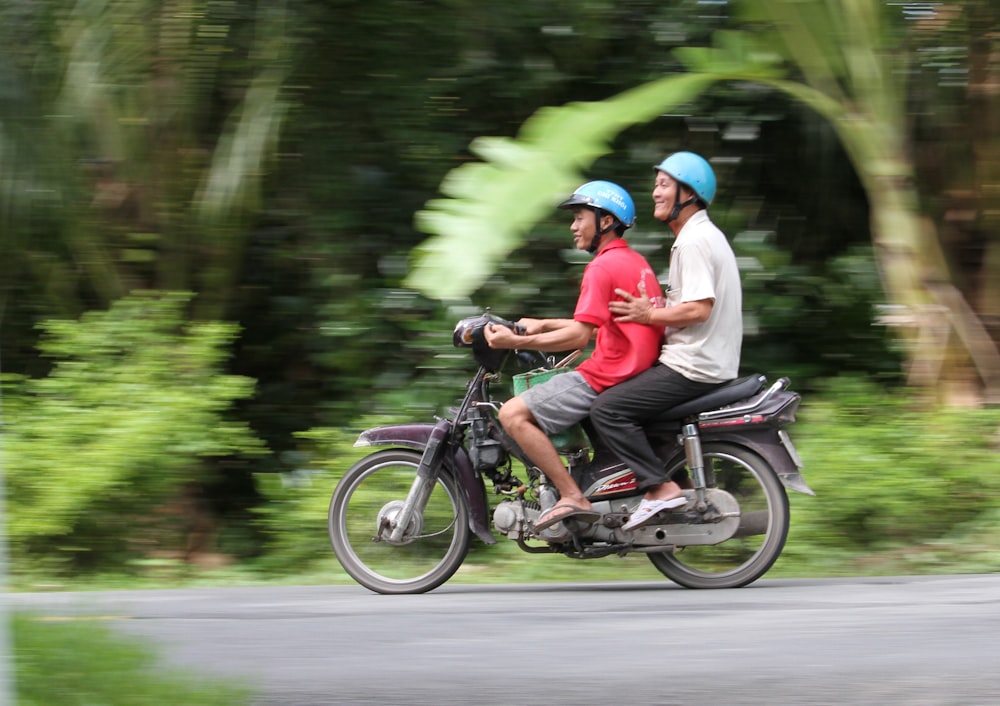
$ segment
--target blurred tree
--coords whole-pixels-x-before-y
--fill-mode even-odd
[[[907,51],[906,38],[920,31],[919,19],[906,16],[907,11],[928,9],[902,6],[905,23],[891,22],[887,7],[877,2],[852,4],[846,13],[840,5],[828,2],[798,3],[778,0],[746,4],[748,18],[761,20],[774,29],[784,51],[801,72],[802,87],[782,81],[768,83],[799,98],[833,122],[867,191],[872,211],[872,233],[888,295],[903,311],[885,320],[910,328],[910,379],[914,384],[936,386],[946,398],[955,382],[973,382],[989,402],[1000,402],[1000,352],[980,319],[956,285],[957,279],[932,221],[925,216],[916,184],[918,175],[911,157],[915,140],[907,109],[909,90],[906,68],[914,64],[914,52]],[[939,16],[933,7],[930,16]]]
[[[194,292],[189,317],[239,322],[228,372],[259,380],[253,397],[234,399],[235,410],[274,452],[252,460],[253,470],[286,470],[304,465],[296,432],[320,425],[349,426],[365,411],[405,417],[437,411],[458,395],[470,360],[450,348],[450,322],[475,307],[470,297],[437,302],[406,286],[408,256],[425,238],[412,219],[442,184],[450,195],[482,149],[508,162],[518,188],[484,192],[492,207],[456,224],[460,243],[433,282],[441,285],[489,275],[474,298],[506,314],[564,314],[571,305],[582,263],[565,250],[567,228],[552,206],[584,169],[620,181],[638,195],[649,187],[649,165],[675,146],[692,146],[717,157],[727,186],[713,212],[763,266],[751,276],[760,333],[748,347],[747,361],[809,377],[848,367],[882,372],[896,363],[868,325],[870,298],[877,296],[865,254],[849,247],[867,239],[868,203],[829,123],[760,83],[681,75],[674,87],[634,92],[636,111],[618,106],[589,146],[590,117],[581,111],[566,125],[544,106],[606,99],[644,82],[686,71],[675,48],[710,46],[720,30],[735,24],[731,4],[690,0],[513,0],[507,3],[326,0],[274,3],[251,0],[15,0],[0,4],[0,340],[4,367],[42,379],[55,363],[36,349],[39,322],[106,308],[130,290],[178,288]],[[536,154],[477,136],[530,134],[547,115],[557,139]],[[667,262],[662,234],[644,213],[630,238],[657,262]],[[928,144],[965,118],[959,111],[947,120],[921,122]],[[537,224],[527,245],[508,255],[504,232]],[[947,45],[958,46],[977,35],[955,20]],[[931,47],[942,26],[920,24],[924,44]],[[218,478],[216,458],[201,461],[206,480]],[[253,493],[242,476],[240,489],[225,485],[218,494]],[[977,26],[986,34],[991,16],[983,5]],[[482,253],[504,253],[483,270]],[[781,77],[775,67],[757,67],[765,78]],[[773,230],[765,249],[754,238]],[[940,87],[928,81],[928,105]],[[963,103],[949,88],[944,103]],[[568,158],[573,170],[553,172]]]
[[[911,29],[906,38],[913,59],[912,82],[908,106],[913,142],[912,151],[922,204],[937,225],[953,282],[984,323],[995,341],[1000,340],[1000,137],[1000,34],[995,30],[1000,23],[1000,6],[987,0],[962,3],[936,3],[931,7],[912,6]]]
[[[346,424],[362,409],[384,408],[398,415],[445,405],[455,393],[439,382],[467,361],[447,355],[449,325],[435,304],[400,286],[409,249],[422,238],[411,219],[477,133],[511,133],[538,106],[576,96],[598,98],[634,82],[634,65],[622,59],[630,45],[653,54],[659,46],[645,22],[664,23],[670,8],[638,0],[580,6],[567,0],[495,6],[464,0],[435,3],[306,0],[300,3],[149,0],[43,0],[0,4],[0,117],[2,232],[0,307],[4,367],[40,380],[53,371],[53,360],[35,350],[40,323],[104,309],[131,291],[180,289],[194,292],[189,317],[240,321],[230,371],[260,380],[254,397],[232,401],[275,453],[256,460],[255,470],[286,470],[301,465],[293,434],[318,423]],[[587,26],[587,36],[565,34],[568,17]],[[704,36],[717,15],[691,23],[691,31]],[[217,479],[212,458],[199,464],[206,482]]]
[[[133,289],[198,290],[201,318],[222,317],[240,266],[248,219],[258,206],[261,177],[274,150],[287,105],[280,90],[290,65],[284,4],[167,0],[79,0],[4,4],[4,53],[12,59],[4,86],[16,99],[0,107],[0,142],[4,150],[4,214],[12,227],[5,235],[4,302],[20,289],[34,287],[48,294],[45,308],[57,315],[74,315],[96,306],[106,306]]]
[[[578,178],[579,171],[610,149],[611,140],[627,126],[644,122],[695,97],[717,81],[757,82],[791,95],[831,121],[854,164],[871,206],[872,234],[889,298],[905,310],[899,321],[917,329],[908,352],[913,382],[946,384],[957,366],[952,366],[947,377],[940,376],[941,347],[949,340],[935,335],[945,314],[944,330],[958,332],[962,369],[973,369],[989,400],[1000,399],[1000,355],[979,319],[953,283],[944,253],[928,221],[921,217],[907,123],[905,69],[907,57],[896,34],[902,23],[887,22],[887,13],[895,8],[872,0],[843,5],[817,0],[805,2],[769,0],[741,5],[753,34],[722,33],[715,48],[688,48],[679,53],[690,71],[665,78],[599,103],[577,103],[541,111],[525,124],[516,139],[479,138],[471,148],[485,163],[465,165],[454,171],[442,185],[448,199],[433,202],[420,214],[422,229],[435,234],[421,249],[409,282],[422,290],[445,297],[460,296],[474,289],[540,216],[542,210]],[[457,255],[468,263],[461,278],[440,279],[444,259]],[[514,197],[522,207],[516,218],[500,219],[498,202]],[[786,78],[785,60],[798,71],[794,81]],[[481,224],[502,224],[486,238]],[[477,233],[476,244],[490,246],[484,251],[468,242],[469,233]]]
[[[284,87],[295,47],[286,3],[259,3],[254,0],[49,0],[0,4],[0,83],[12,100],[0,102],[0,190],[4,223],[0,317],[4,368],[42,381],[54,363],[35,349],[43,321],[73,318],[111,306],[133,291],[195,292],[184,299],[187,317],[203,321],[231,320],[248,241],[261,205],[261,187],[272,163],[289,102]],[[253,495],[246,464],[226,464],[217,457],[193,455],[183,461],[220,495]]]
[[[636,0],[581,5],[567,0],[497,4],[453,0],[445,3],[306,3],[297,7],[301,14],[299,59],[289,83],[295,87],[295,102],[268,194],[273,224],[255,236],[246,271],[254,286],[238,311],[257,352],[270,342],[270,356],[242,357],[240,372],[271,383],[261,387],[288,401],[316,401],[327,424],[351,421],[359,411],[401,414],[427,413],[452,402],[454,381],[448,375],[468,360],[448,354],[453,313],[402,284],[410,251],[425,237],[413,224],[413,214],[435,194],[442,179],[455,165],[470,161],[467,146],[478,134],[511,134],[538,107],[574,97],[602,98],[635,82],[635,73],[667,58],[653,28],[666,23],[679,2],[662,4]],[[488,302],[499,310],[520,305],[535,284],[562,301],[567,275],[565,265],[547,242],[531,253],[545,258],[531,261],[532,282],[512,292],[500,286]],[[686,30],[701,37],[724,20],[709,11]],[[276,299],[267,278],[280,272],[281,287],[292,282],[294,295]],[[294,358],[300,385],[294,385],[280,365]],[[460,277],[465,263],[458,256],[446,277]],[[519,207],[511,201],[500,218],[518,218]],[[275,419],[275,407],[260,405],[259,412]],[[485,243],[469,232],[469,247]],[[345,35],[355,40],[331,42],[328,37]],[[687,35],[677,27],[672,43]],[[523,260],[510,265],[523,272]],[[578,22],[587,33],[571,30]],[[483,221],[480,232],[494,227]]]

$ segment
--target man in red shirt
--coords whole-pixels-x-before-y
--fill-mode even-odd
[[[654,303],[664,304],[662,291],[654,272],[643,256],[630,248],[622,236],[635,223],[635,206],[627,191],[609,181],[592,181],[580,187],[559,207],[574,212],[570,228],[577,248],[595,255],[585,269],[577,305],[572,319],[520,319],[526,333],[519,335],[503,326],[488,326],[484,336],[491,347],[502,349],[531,349],[546,352],[558,352],[584,348],[597,334],[593,354],[573,371],[555,376],[504,403],[498,418],[504,428],[560,493],[560,500],[540,516],[534,527],[539,531],[570,517],[583,521],[595,521],[599,516],[576,484],[548,436],[568,428],[588,416],[592,403],[600,392],[648,369],[658,357],[663,335],[663,327],[629,322],[616,322],[607,302],[620,297],[616,289],[639,297],[643,289]]]

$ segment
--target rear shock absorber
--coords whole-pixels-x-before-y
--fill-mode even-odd
[[[692,482],[694,486],[696,499],[696,509],[703,512],[706,507],[705,497],[706,479],[701,443],[697,425],[693,423],[687,423],[682,426],[682,440],[685,451],[687,465],[690,471]]]

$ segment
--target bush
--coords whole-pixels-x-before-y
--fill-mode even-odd
[[[791,430],[805,465],[804,477],[817,494],[815,498],[794,497],[792,533],[783,563],[812,565],[838,572],[832,565],[851,560],[838,571],[853,573],[859,571],[891,572],[905,566],[927,568],[918,556],[940,552],[943,545],[952,545],[951,558],[930,562],[955,571],[1000,570],[1000,560],[993,554],[992,563],[984,563],[982,552],[972,551],[976,557],[971,565],[962,559],[968,547],[982,545],[981,529],[991,527],[995,538],[1000,506],[1000,476],[996,472],[997,451],[1000,446],[1000,409],[926,408],[912,390],[900,389],[891,392],[858,378],[847,377],[829,381],[820,395],[805,399],[800,410],[800,423]],[[896,561],[896,568],[875,566],[871,556]]]
[[[790,537],[772,576],[807,576],[1000,570],[1000,560],[994,548],[1000,539],[1000,475],[995,473],[1000,424],[1000,410],[926,408],[911,390],[886,388],[859,377],[847,376],[826,381],[818,393],[805,395],[797,424],[789,429],[805,464],[803,475],[817,496],[789,493],[793,509]],[[352,449],[356,431],[319,429],[303,436],[314,447],[315,457],[308,470],[283,478],[271,474],[258,476],[261,492],[268,500],[259,512],[270,539],[265,566],[273,571],[302,571],[319,566],[336,569],[326,530],[327,509],[334,486],[348,466],[373,449]],[[627,565],[644,577],[658,576],[640,556],[580,563],[561,558],[528,556],[502,537],[496,547],[473,542],[473,552],[455,581],[528,581],[540,574],[568,579],[619,578]],[[359,420],[364,428],[386,420]]]
[[[122,299],[108,311],[87,313],[80,321],[46,321],[40,349],[53,360],[50,374],[45,377],[4,379],[5,431],[5,466],[9,497],[8,531],[14,564],[46,562],[51,570],[66,563],[100,565],[123,559],[129,542],[143,539],[140,528],[154,523],[160,532],[172,514],[166,511],[158,523],[157,512],[186,485],[203,479],[202,457],[261,453],[264,447],[243,424],[228,422],[225,416],[234,401],[251,395],[253,380],[220,373],[227,347],[237,332],[232,325],[220,323],[187,323],[183,317],[188,294],[147,294]]]
[[[878,305],[884,298],[874,255],[869,247],[854,247],[841,256],[810,266],[790,263],[788,254],[779,250],[762,234],[750,232],[738,235],[733,245],[745,264],[741,265],[744,289],[745,327],[742,367],[746,372],[762,371],[774,375],[789,375],[801,389],[813,390],[815,385],[845,372],[870,375],[901,383],[903,366],[899,342],[887,326],[872,325],[878,314]]]
[[[301,437],[311,450],[305,467],[288,474],[259,474],[255,476],[259,492],[266,500],[256,510],[260,524],[267,538],[266,557],[256,563],[259,568],[269,571],[300,571],[319,562],[335,563],[328,536],[327,519],[330,499],[337,482],[345,471],[357,460],[373,450],[353,448],[358,432],[344,429],[321,428],[302,433]],[[380,422],[362,419],[363,428],[377,426]]]

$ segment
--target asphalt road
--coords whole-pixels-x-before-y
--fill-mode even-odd
[[[556,584],[513,586],[445,586],[432,593],[414,596],[379,596],[359,587],[265,587],[95,593],[9,594],[12,605],[53,616],[101,616],[117,629],[155,641],[169,664],[205,674],[234,677],[258,689],[260,706],[324,706],[332,704],[484,704],[522,706],[537,704],[610,705],[765,704],[1000,705],[1000,575],[811,580],[763,580],[743,589],[692,592],[669,583]]]

